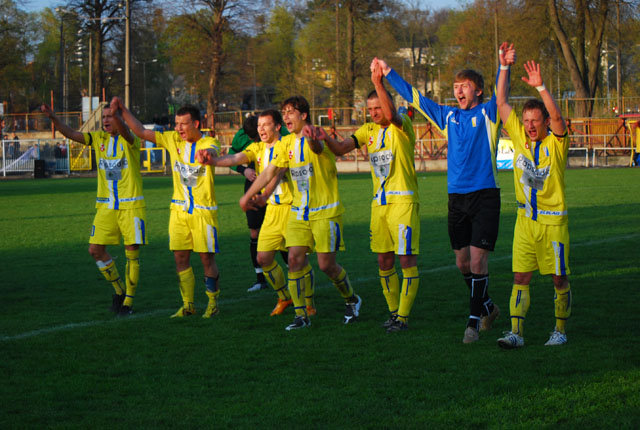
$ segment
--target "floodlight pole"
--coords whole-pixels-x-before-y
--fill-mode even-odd
[[[93,110],[92,97],[93,93],[92,82],[93,60],[92,47],[92,39],[93,33],[91,30],[89,33],[89,72],[88,85],[89,107],[89,111],[92,112]]]
[[[125,5],[125,77],[124,75],[125,80],[124,89],[125,93],[124,97],[125,108],[130,109],[130,1],[126,0]]]

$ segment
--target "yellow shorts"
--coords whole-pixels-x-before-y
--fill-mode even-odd
[[[215,212],[210,216],[205,216],[197,214],[190,214],[181,210],[171,210],[169,224],[169,242],[170,250],[174,251],[179,250],[189,250],[200,253],[219,253],[217,213]]]
[[[554,274],[559,276],[570,274],[569,264],[569,239],[568,224],[556,225],[547,225],[534,221],[522,215],[518,215],[514,231],[512,266],[512,271],[525,273],[537,270],[543,275]]]
[[[420,228],[419,203],[392,203],[392,204],[372,206],[370,228],[370,246],[373,253],[382,253],[393,252],[397,255],[419,255]]]
[[[89,241],[90,244],[104,245],[119,245],[122,237],[125,245],[142,245],[147,244],[146,235],[146,208],[142,207],[141,208],[125,209],[116,210],[104,208],[98,208],[94,218]]]
[[[266,252],[271,251],[286,250],[286,240],[287,226],[291,209],[291,205],[274,205],[268,204],[266,210],[264,220],[260,229],[257,247],[257,252]]]
[[[286,244],[288,248],[295,246],[305,246],[309,248],[308,252],[327,253],[331,253],[340,250],[345,250],[342,228],[342,219],[341,215],[336,217],[323,219],[306,221],[297,219],[295,212],[290,211],[287,229],[287,233]]]

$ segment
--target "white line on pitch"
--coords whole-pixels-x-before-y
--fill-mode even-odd
[[[93,327],[106,324],[118,323],[133,319],[140,319],[154,316],[162,314],[168,314],[172,311],[169,309],[161,309],[153,311],[133,314],[125,318],[115,318],[107,320],[103,320],[72,323],[34,330],[10,336],[4,336],[0,337],[0,341],[7,341],[24,339],[46,334],[81,328]],[[571,247],[576,247],[591,246],[599,244],[617,242],[623,240],[634,240],[640,236],[640,234],[632,234],[624,236],[613,237],[574,244]],[[421,274],[433,273],[450,270],[457,270],[457,266],[453,264],[427,269],[418,270]],[[221,300],[221,304],[230,303],[239,303],[247,300],[251,300],[257,296],[233,299]],[[359,284],[378,280],[378,277],[359,278],[352,284]],[[497,257],[492,257],[490,261],[502,261],[511,259],[511,254]],[[331,284],[324,284],[316,287],[318,289],[330,288]]]

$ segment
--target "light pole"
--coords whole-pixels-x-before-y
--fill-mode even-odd
[[[159,60],[155,58],[147,61],[135,61],[136,64],[142,64],[143,70],[143,89],[144,111],[144,115],[146,119],[147,113],[147,107],[146,86],[146,64],[155,63]]]
[[[60,75],[59,80],[59,94],[62,100],[62,105],[60,110],[63,112],[67,112],[67,98],[66,65],[65,51],[64,32],[64,17],[68,12],[65,8],[59,7],[54,10],[59,14],[60,20],[60,54],[59,52],[60,60],[59,71]]]
[[[618,55],[617,50],[609,50],[607,45],[605,41],[605,47],[602,51],[602,55],[604,56],[604,60],[602,61],[604,64],[603,71],[605,75],[604,78],[606,82],[607,109],[609,113],[611,109],[610,106],[610,83],[609,74],[610,70],[615,67],[619,67],[619,59]],[[619,70],[617,68],[616,73],[616,88],[617,94],[616,99],[617,103],[617,113],[620,113],[621,107],[619,103],[620,99],[620,83],[618,77]],[[615,53],[616,55],[616,64],[609,64],[608,56],[610,52]]]
[[[125,78],[124,76],[125,84],[125,106],[128,110],[130,106],[130,1],[126,0],[125,3],[125,65]]]

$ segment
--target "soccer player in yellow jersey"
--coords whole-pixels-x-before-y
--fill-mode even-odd
[[[383,84],[383,74],[380,66],[375,59],[371,64],[371,79],[375,88],[367,97],[367,108],[373,122],[366,123],[351,136],[342,141],[338,141],[318,127],[317,131],[336,155],[342,155],[356,148],[366,146],[370,159],[373,187],[373,194],[370,226],[371,250],[378,254],[379,274],[383,292],[391,316],[383,325],[389,333],[408,329],[408,318],[418,289],[419,281],[417,265],[417,257],[419,250],[420,227],[418,186],[414,163],[415,135],[411,121],[407,115],[401,115],[397,113],[390,96]],[[401,285],[395,267],[395,258],[396,254],[400,262],[403,278]]]
[[[640,166],[640,120],[636,121],[631,121],[630,127],[631,135],[632,159],[632,165]],[[635,143],[635,147],[634,149],[634,141]],[[633,154],[635,148],[635,153]]]
[[[566,322],[570,315],[572,298],[569,281],[569,236],[564,177],[569,145],[567,127],[559,109],[552,96],[543,83],[539,65],[530,60],[523,65],[527,74],[522,80],[539,91],[542,101],[533,98],[524,104],[521,122],[507,100],[509,73],[500,73],[496,95],[499,114],[514,144],[514,180],[518,207],[516,224],[514,232],[512,265],[514,274],[514,282],[510,300],[511,330],[498,340],[499,346],[509,349],[523,347],[523,324],[530,302],[529,286],[534,269],[543,274],[552,274],[555,291],[555,328],[545,345],[549,346],[566,344],[567,340],[565,329]],[[507,60],[510,53],[514,51],[513,46],[503,42],[500,48],[499,55],[502,70],[507,71],[514,61]]]
[[[135,134],[141,138],[155,143],[169,151],[173,170],[173,196],[171,201],[169,226],[170,248],[173,252],[179,280],[179,287],[183,302],[183,305],[171,318],[195,315],[194,297],[195,279],[193,269],[190,264],[191,251],[199,253],[204,269],[206,292],[209,299],[207,307],[202,317],[209,318],[218,313],[217,298],[220,292],[218,283],[219,273],[214,254],[219,252],[217,209],[214,184],[214,169],[210,166],[203,166],[195,159],[199,149],[210,149],[217,153],[219,149],[219,142],[214,138],[203,135],[199,129],[201,123],[199,110],[192,106],[184,106],[177,111],[175,117],[175,131],[161,132],[146,129],[122,103],[119,98],[113,98],[111,105],[112,109],[121,110],[123,118]]]
[[[286,330],[300,329],[310,325],[304,296],[305,292],[305,276],[311,270],[306,253],[316,251],[319,268],[329,277],[346,302],[346,307],[343,322],[347,324],[354,322],[359,315],[361,300],[354,292],[346,272],[336,261],[337,250],[344,250],[342,215],[344,211],[338,191],[335,155],[315,136],[314,129],[310,124],[310,111],[308,101],[300,96],[293,96],[281,103],[284,122],[291,134],[282,138],[282,143],[276,156],[254,182],[250,188],[240,200],[240,206],[245,210],[256,205],[252,198],[282,170],[288,168],[294,183],[293,192],[293,200],[287,226],[286,244],[289,249],[289,276],[288,287],[295,307],[296,317]]]
[[[277,251],[286,250],[286,235],[288,219],[292,201],[292,183],[290,175],[287,169],[282,169],[279,173],[255,199],[258,206],[267,205],[265,217],[257,241],[257,261],[262,268],[268,282],[278,295],[278,301],[270,316],[282,314],[286,308],[292,303],[283,270],[274,259]],[[257,143],[252,143],[241,152],[227,155],[217,158],[214,152],[207,150],[198,151],[197,158],[201,163],[216,166],[230,166],[252,163],[256,166],[256,172],[259,176],[279,152],[277,146],[282,145],[280,131],[282,120],[280,112],[274,109],[263,111],[258,118],[258,132],[261,141]],[[313,271],[309,271],[305,293],[307,314],[316,314],[312,301],[313,297],[312,285]]]
[[[102,116],[103,131],[84,133],[72,129],[58,119],[49,106],[41,105],[41,111],[51,119],[55,126],[65,137],[82,144],[92,146],[96,154],[98,186],[96,205],[97,212],[94,219],[89,240],[89,253],[94,258],[99,270],[112,285],[115,291],[112,300],[111,311],[124,316],[131,313],[139,278],[139,246],[147,243],[146,236],[146,206],[143,195],[140,168],[140,153],[141,141],[130,133],[117,113],[108,108],[104,108]],[[106,249],[107,245],[119,245],[122,237],[124,242],[126,261],[125,276],[124,281],[120,276],[114,261]]]

